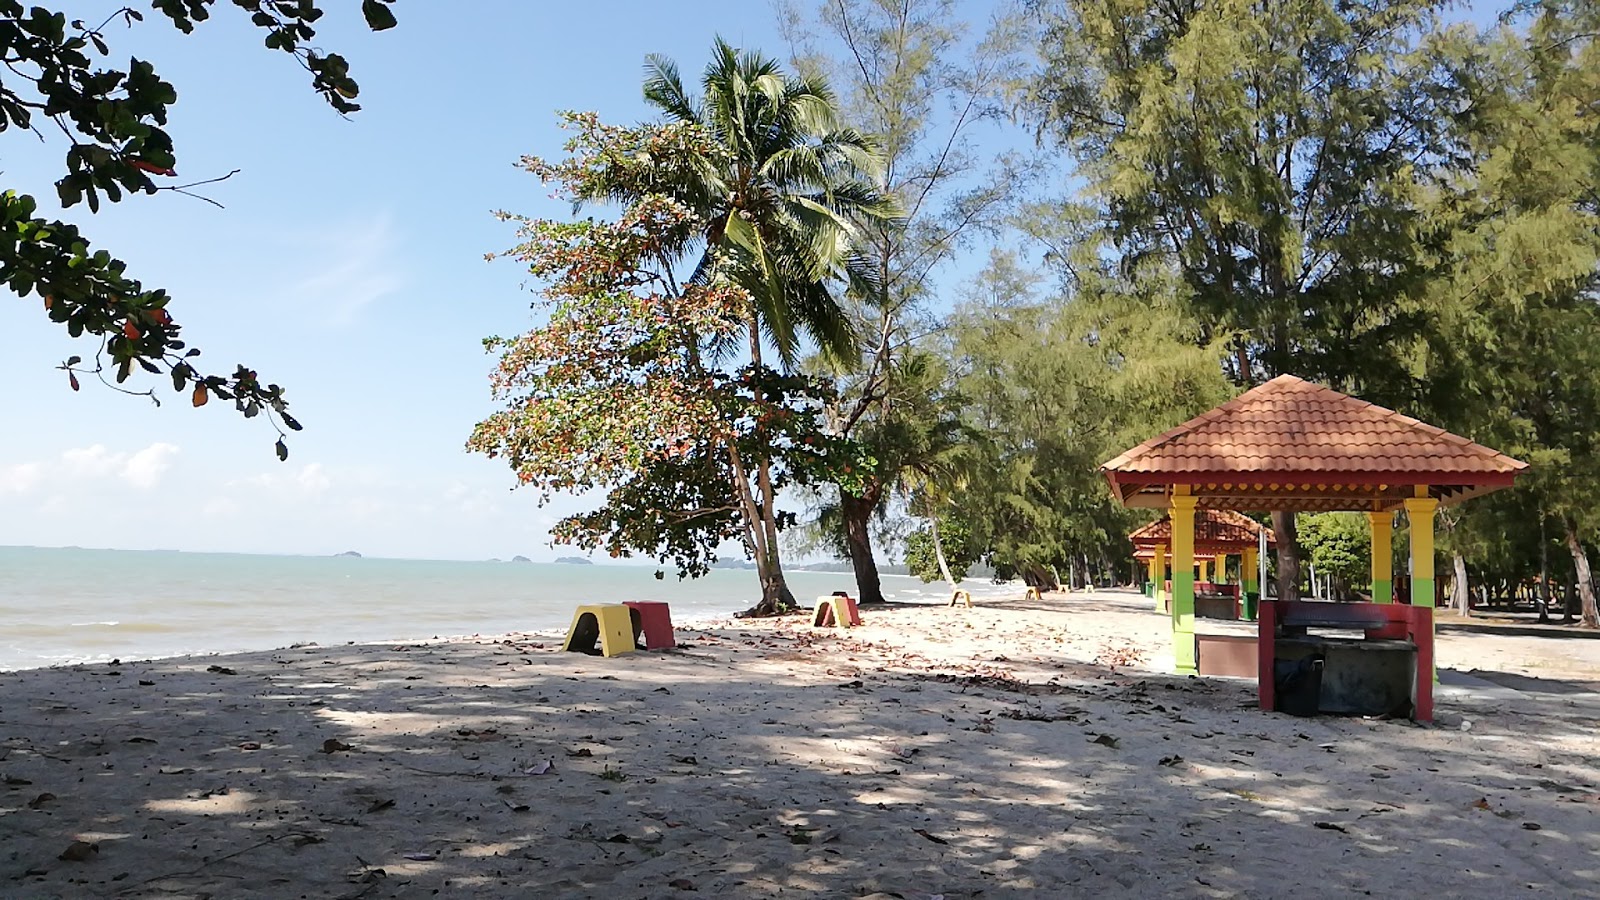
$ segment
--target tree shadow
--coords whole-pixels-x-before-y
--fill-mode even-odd
[[[901,896],[1003,897],[1082,895],[1275,896],[1353,892],[1516,893],[1537,884],[1574,897],[1592,888],[1594,803],[1592,721],[1562,714],[1480,716],[1471,736],[1404,723],[1260,714],[1251,684],[1110,671],[1043,654],[1054,675],[1030,682],[987,671],[901,671],[794,638],[735,628],[680,631],[681,650],[605,659],[557,652],[522,641],[291,650],[221,660],[234,673],[206,672],[204,659],[14,673],[0,678],[0,893],[6,896],[475,897]],[[84,863],[55,858],[74,837],[100,845]]]
[[[1537,677],[1491,670],[1483,670],[1474,668],[1464,673],[1513,690],[1549,694],[1600,694],[1600,681],[1593,681]]]
[[[1544,638],[1559,640],[1570,639],[1600,640],[1600,630],[1582,628],[1576,625],[1562,625],[1554,623],[1547,625],[1528,624],[1524,625],[1509,625],[1490,622],[1475,622],[1471,620],[1452,617],[1436,619],[1435,625],[1437,631]]]

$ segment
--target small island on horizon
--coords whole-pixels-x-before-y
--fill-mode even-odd
[[[595,564],[591,560],[580,557],[567,556],[555,558],[554,563],[558,564],[581,565],[591,565]]]
[[[356,551],[349,550],[334,555],[336,557],[362,558],[362,554]]]

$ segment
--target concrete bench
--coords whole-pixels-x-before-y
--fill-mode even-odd
[[[1263,601],[1260,606],[1257,677],[1260,708],[1271,711],[1277,708],[1276,681],[1279,664],[1319,659],[1319,679],[1326,681],[1325,704],[1319,699],[1318,712],[1388,712],[1381,708],[1386,702],[1393,708],[1409,694],[1412,719],[1431,722],[1434,661],[1432,608],[1400,604]],[[1364,631],[1364,639],[1337,638],[1307,635],[1309,627]]]

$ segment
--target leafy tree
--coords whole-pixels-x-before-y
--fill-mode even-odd
[[[1097,255],[1116,260],[1128,281],[1177,279],[1200,344],[1223,343],[1229,379],[1244,387],[1288,371],[1382,403],[1415,409],[1424,390],[1412,362],[1434,235],[1421,222],[1428,189],[1452,177],[1458,92],[1422,37],[1432,29],[1442,0],[1379,0],[1369,3],[1299,0],[1267,4],[1238,0],[1199,4],[1057,0],[1040,4],[1042,68],[1031,87],[1031,109],[1042,132],[1075,158]],[[1292,516],[1277,515],[1280,592],[1292,597],[1299,579]]]
[[[1371,533],[1364,514],[1343,512],[1302,515],[1298,524],[1298,532],[1317,576],[1331,576],[1334,597],[1344,598],[1353,595],[1352,587],[1369,583],[1371,568]]]
[[[980,560],[981,546],[975,541],[972,530],[961,518],[954,516],[931,517],[928,525],[913,532],[907,537],[905,559],[910,573],[926,583],[940,578],[954,587],[964,580],[970,567]]]
[[[528,157],[522,165],[567,198],[580,201],[604,193],[626,199],[616,220],[553,221],[506,215],[519,224],[522,243],[510,251],[541,283],[546,323],[515,338],[490,338],[485,347],[501,356],[491,386],[507,407],[477,425],[467,448],[506,460],[521,482],[545,492],[605,489],[607,501],[597,510],[563,519],[551,531],[557,539],[623,556],[639,551],[676,563],[681,576],[704,574],[723,540],[740,539],[759,562],[776,559],[775,534],[793,518],[771,505],[777,489],[822,478],[845,481],[864,465],[847,442],[823,434],[821,414],[827,386],[753,362],[717,366],[717,348],[747,330],[751,298],[743,286],[710,263],[705,277],[679,281],[676,264],[702,244],[709,219],[661,187],[677,187],[727,152],[718,137],[698,125],[674,124],[621,128],[602,125],[593,114],[569,114],[568,159],[555,163]],[[781,572],[762,569],[763,613],[783,605]]]
[[[1600,354],[1592,337],[1600,328],[1600,129],[1590,112],[1600,100],[1600,8],[1591,2],[1530,3],[1525,31],[1457,36],[1451,50],[1473,114],[1462,126],[1466,172],[1433,203],[1432,226],[1450,237],[1442,246],[1424,358],[1430,384],[1456,401],[1440,404],[1441,421],[1506,449],[1532,464],[1518,492],[1529,499],[1477,501],[1463,510],[1456,580],[1464,608],[1467,565],[1486,572],[1519,555],[1522,575],[1548,575],[1544,541],[1528,542],[1530,519],[1547,526],[1569,551],[1587,626],[1599,626],[1587,548],[1600,528],[1600,461],[1594,450],[1600,435],[1600,386],[1594,377]]]
[[[176,177],[177,157],[165,125],[178,93],[147,61],[134,58],[123,68],[107,65],[112,54],[109,26],[118,21],[131,28],[144,20],[143,14],[128,6],[117,10],[97,25],[70,19],[62,12],[9,0],[0,0],[0,47],[9,75],[0,86],[0,130],[30,131],[41,138],[56,129],[66,135],[65,174],[55,185],[63,207],[84,203],[95,213],[103,201],[118,202],[128,195],[170,190],[185,192],[195,184],[159,185]],[[212,395],[231,401],[248,418],[263,413],[295,431],[301,426],[287,413],[282,387],[261,383],[255,371],[240,364],[231,374],[205,374],[195,367],[200,350],[188,346],[168,308],[171,297],[127,274],[127,265],[104,250],[94,250],[75,224],[38,215],[39,202],[29,195],[9,189],[0,194],[0,280],[21,297],[37,294],[49,318],[75,337],[87,334],[100,340],[91,365],[74,355],[62,364],[72,390],[79,390],[81,373],[104,380],[109,369],[117,386],[128,381],[135,368],[171,378],[174,390],[189,394],[194,405],[204,405]],[[355,113],[358,89],[343,58],[316,48],[314,25],[324,13],[314,0],[233,0],[266,34],[265,47],[291,54],[311,75],[313,88],[339,113]],[[187,34],[208,17],[215,0],[153,0],[152,7],[172,25]],[[362,11],[370,28],[381,31],[396,25],[388,0],[363,0]],[[276,449],[280,460],[288,455],[280,428]],[[120,388],[158,401],[153,390],[137,392]]]
[[[1192,319],[1160,292],[1126,293],[1126,286],[1085,257],[1071,261],[1073,293],[1057,301],[1042,298],[1038,279],[1009,254],[997,253],[973,285],[950,330],[972,427],[986,436],[985,457],[971,466],[972,479],[958,506],[979,537],[998,577],[1020,577],[1033,586],[1056,588],[1061,571],[1127,557],[1126,534],[1140,522],[1139,513],[1122,508],[1112,496],[1097,466],[1133,444],[1223,401],[1228,393],[1215,348],[1196,347]]]
[[[1014,201],[1024,169],[1014,159],[981,154],[975,141],[986,131],[993,138],[1002,111],[999,98],[1016,65],[1019,34],[1012,19],[1002,18],[976,37],[951,0],[830,0],[811,4],[812,15],[795,3],[784,4],[785,26],[803,70],[823,71],[844,92],[841,107],[851,123],[872,134],[881,154],[878,189],[896,204],[898,216],[864,222],[855,260],[863,276],[843,298],[861,341],[847,353],[817,359],[812,368],[833,378],[839,398],[829,416],[841,435],[862,443],[877,463],[856,493],[837,486],[820,519],[841,529],[841,547],[852,563],[862,603],[883,601],[869,524],[906,495],[907,486],[935,467],[960,437],[956,406],[924,398],[951,398],[950,385],[931,380],[926,335],[948,311],[936,308],[935,274],[978,235],[993,231]]]
[[[748,299],[742,315],[746,354],[759,370],[769,343],[786,367],[794,362],[805,337],[828,354],[849,354],[856,336],[836,294],[844,279],[866,277],[849,266],[858,243],[858,223],[888,215],[891,209],[868,180],[879,163],[873,144],[861,134],[840,125],[835,98],[821,77],[787,75],[775,61],[752,52],[741,52],[718,38],[701,81],[703,96],[696,98],[685,88],[675,63],[659,56],[647,59],[644,97],[671,122],[692,125],[713,138],[714,147],[641,180],[596,178],[577,199],[629,201],[647,191],[668,196],[693,211],[703,223],[690,284],[726,282],[738,285]],[[763,611],[795,605],[784,578],[779,555],[776,483],[772,455],[756,448],[738,463],[756,478],[752,507],[759,511],[759,537],[751,546],[763,584]],[[726,353],[739,345],[724,334],[713,349]],[[688,245],[677,250],[686,259]]]

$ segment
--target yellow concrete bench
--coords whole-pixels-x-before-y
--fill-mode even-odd
[[[623,604],[590,604],[578,606],[562,650],[596,654],[611,657],[636,651],[631,610]]]
[[[947,606],[954,607],[960,604],[970,608],[973,606],[972,599],[969,591],[959,589],[955,589]]]

